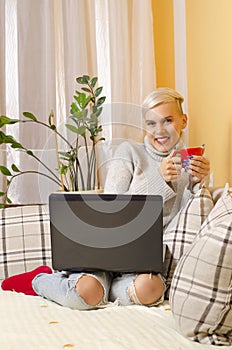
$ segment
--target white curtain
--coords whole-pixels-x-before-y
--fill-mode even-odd
[[[57,125],[61,125],[69,115],[69,111],[76,85],[75,78],[81,75],[86,74],[99,77],[99,85],[104,87],[103,94],[107,97],[102,121],[106,143],[116,139],[131,138],[142,142],[141,118],[139,106],[145,97],[156,85],[155,73],[153,25],[151,0],[0,0],[0,48],[1,52],[0,61],[0,114],[21,119],[22,112],[27,111],[31,112],[43,121],[47,121],[51,107],[54,111]],[[48,160],[49,166],[53,165],[48,155],[53,152],[52,137],[44,128],[39,129],[30,124],[8,126],[6,132],[12,134],[25,146],[32,150],[35,154]],[[16,178],[12,185],[9,195],[15,203],[29,203],[45,201],[41,197],[41,184],[36,175],[27,175]],[[0,163],[7,166],[13,162],[21,169],[39,168],[35,161],[31,162],[22,152],[14,152],[10,149],[5,150],[1,145]],[[49,182],[42,186],[49,193],[54,189]],[[1,175],[0,184],[0,192],[4,185],[4,180]]]

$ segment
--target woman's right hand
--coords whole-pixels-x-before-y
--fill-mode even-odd
[[[175,180],[179,178],[181,174],[182,165],[181,162],[181,158],[177,156],[178,157],[172,157],[172,155],[170,155],[165,158],[164,159],[161,164],[159,169],[161,175],[166,182],[171,182],[169,181]]]

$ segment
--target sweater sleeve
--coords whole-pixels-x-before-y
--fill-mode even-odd
[[[128,142],[125,142],[118,146],[112,159],[110,163],[110,166],[107,173],[104,189],[104,193],[127,193],[129,190],[131,182],[133,177],[134,169],[133,157],[130,151],[130,147]]]
[[[160,161],[154,159],[148,154],[143,145],[133,144],[127,141],[125,141],[117,147],[109,168],[106,178],[104,189],[104,193],[129,193],[161,195],[165,202],[170,199],[176,197],[175,188],[166,183],[159,171],[159,167]]]

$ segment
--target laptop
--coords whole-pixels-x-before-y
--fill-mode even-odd
[[[132,195],[124,194],[120,195],[112,194],[83,194],[72,192],[67,193],[63,192],[52,193],[49,197],[50,225],[51,231],[52,266],[56,270],[83,271],[108,271],[125,273],[128,272],[151,272],[158,273],[163,271],[163,201],[161,196],[157,195]]]

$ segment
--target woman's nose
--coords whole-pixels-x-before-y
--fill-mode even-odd
[[[155,129],[156,133],[162,133],[165,129],[164,124],[162,122],[158,122],[156,125],[156,131]]]

